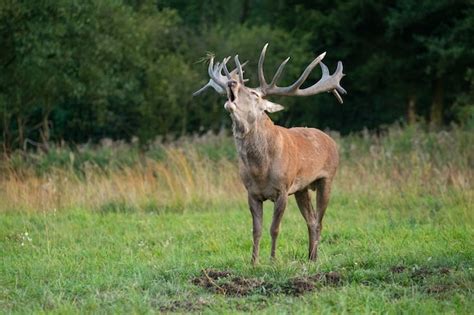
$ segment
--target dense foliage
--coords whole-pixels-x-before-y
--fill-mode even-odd
[[[192,98],[191,93],[207,81],[206,56],[209,50],[219,58],[236,53],[250,61],[246,68],[250,86],[256,85],[256,64],[261,47],[270,42],[266,65],[268,76],[286,56],[292,56],[281,84],[293,81],[317,53],[327,51],[326,63],[334,70],[337,59],[343,61],[347,75],[342,85],[350,92],[341,106],[329,95],[307,98],[276,98],[287,108],[286,112],[274,116],[278,123],[289,126],[300,125],[335,129],[345,133],[365,127],[373,129],[398,120],[425,120],[436,126],[455,121],[473,125],[474,46],[474,7],[470,1],[426,0],[366,1],[297,1],[293,0],[257,1],[112,0],[96,1],[19,1],[7,0],[0,3],[0,138],[4,151],[35,146],[47,148],[49,143],[63,141],[78,143],[104,138],[129,139],[137,137],[143,145],[157,136],[171,136],[225,128],[231,123],[222,108],[222,99],[210,92],[198,98]],[[317,80],[320,74],[316,70],[310,80]]]

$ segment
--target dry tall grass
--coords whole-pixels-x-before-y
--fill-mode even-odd
[[[166,153],[166,158],[161,161],[154,160],[147,158],[144,162],[109,172],[93,164],[86,165],[80,174],[68,169],[54,168],[46,176],[38,176],[31,170],[25,172],[20,176],[14,173],[9,173],[0,183],[0,197],[3,201],[0,206],[1,210],[15,209],[20,210],[39,211],[77,207],[97,209],[104,206],[125,205],[138,208],[147,207],[167,207],[172,206],[182,208],[189,204],[198,202],[207,203],[217,200],[236,200],[244,191],[238,177],[236,165],[227,160],[212,162],[208,159],[199,155],[195,152],[187,152],[174,148],[167,148]]]
[[[130,163],[119,163],[112,167],[112,160],[104,166],[88,161],[81,164],[79,171],[69,166],[52,166],[39,175],[33,160],[41,159],[41,154],[35,153],[35,159],[26,157],[21,166],[14,167],[12,159],[4,161],[0,181],[0,211],[52,211],[76,207],[117,211],[132,209],[143,209],[159,211],[165,209],[184,211],[219,204],[245,203],[245,190],[239,179],[235,157],[225,157],[211,158],[202,148],[202,143],[219,141],[219,145],[230,146],[232,142],[224,136],[188,141],[184,143],[161,146],[161,158],[152,158],[150,154],[137,158]],[[474,158],[472,133],[455,128],[449,132],[428,133],[418,128],[404,129],[392,126],[382,138],[366,133],[343,138],[334,135],[340,146],[341,164],[334,187],[334,195],[347,197],[362,196],[374,198],[416,197],[426,195],[442,198],[454,193],[471,202],[473,198]],[[108,159],[116,159],[118,154],[125,154],[133,148],[126,148],[122,151],[113,153]]]

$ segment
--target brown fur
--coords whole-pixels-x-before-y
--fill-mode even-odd
[[[287,203],[288,196],[294,194],[298,205],[307,224],[309,236],[309,255],[310,260],[316,260],[318,244],[322,227],[322,220],[329,200],[331,185],[339,162],[339,158],[336,144],[328,135],[317,129],[311,128],[286,128],[275,125],[263,110],[255,110],[259,108],[266,109],[269,102],[260,97],[253,100],[247,97],[251,90],[254,95],[257,91],[234,83],[228,86],[236,96],[235,100],[228,100],[225,107],[230,111],[234,126],[234,136],[239,156],[239,165],[240,175],[248,193],[248,200],[253,219],[253,248],[252,263],[256,265],[258,261],[263,215],[262,204],[266,199],[274,202],[274,213],[270,232],[272,239],[271,257],[275,258],[276,242],[280,229],[280,225]],[[317,211],[312,207],[309,189],[317,191]]]

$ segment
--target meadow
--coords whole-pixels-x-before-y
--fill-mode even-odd
[[[269,260],[270,237],[267,231],[262,237],[260,265],[251,267],[251,216],[246,204],[246,195],[237,173],[237,158],[232,138],[225,134],[190,137],[172,141],[158,140],[143,151],[136,143],[106,141],[72,147],[58,145],[47,152],[15,152],[0,162],[0,313],[154,313],[163,312],[236,313],[255,312],[271,314],[278,313],[445,313],[468,314],[474,309],[474,132],[454,125],[444,131],[430,131],[420,125],[402,127],[395,125],[373,134],[366,131],[344,137],[331,133],[339,145],[341,161],[330,204],[325,216],[319,259],[316,263],[307,261],[307,228],[292,197],[284,218],[275,261]],[[271,203],[265,203],[264,225],[268,231],[272,212]]]

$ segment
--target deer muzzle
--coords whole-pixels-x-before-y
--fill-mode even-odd
[[[225,110],[226,110],[231,113],[232,113],[236,110],[236,106],[235,103],[231,102],[232,101],[227,101],[224,105]]]

